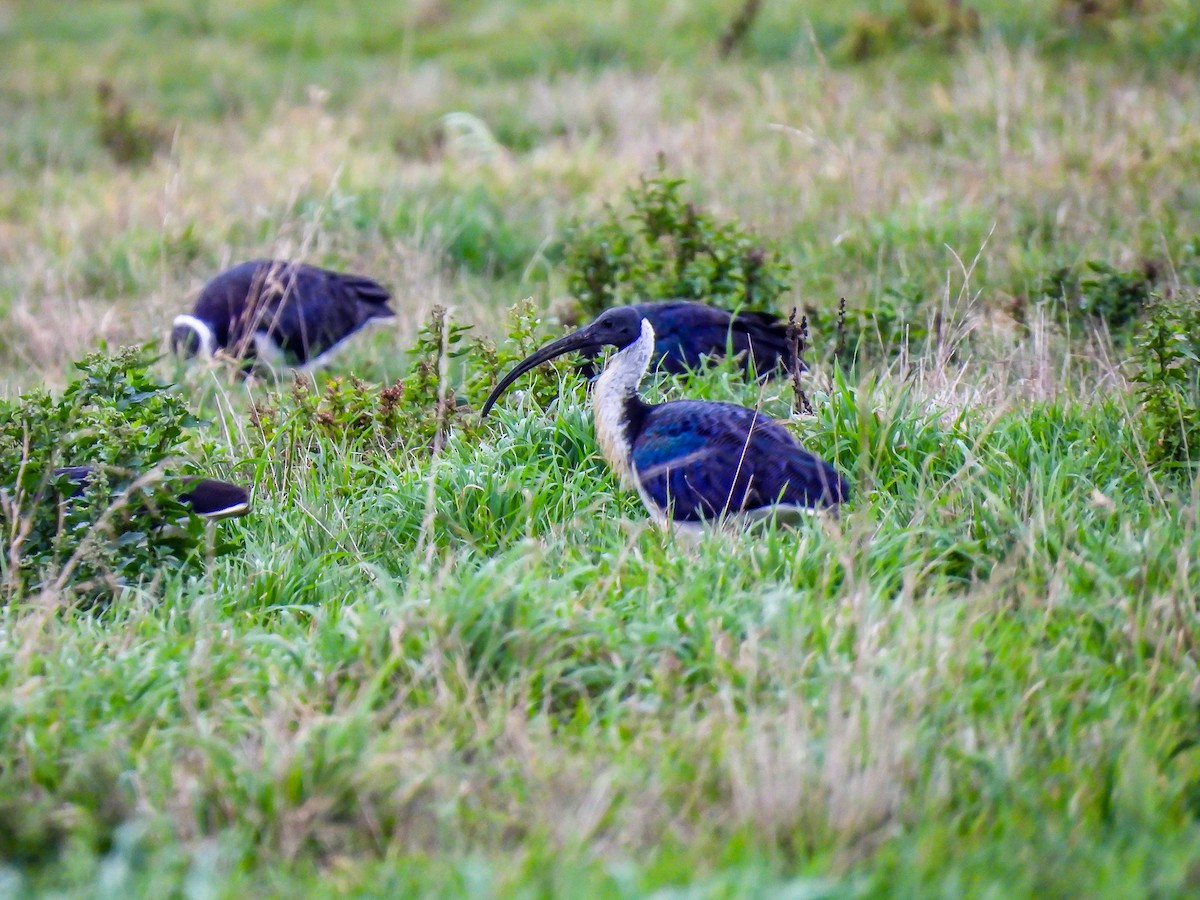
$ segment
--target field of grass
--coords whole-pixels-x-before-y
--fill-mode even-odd
[[[223,545],[204,566],[153,570],[98,607],[52,587],[8,594],[0,613],[0,896],[644,896],[673,897],[1186,896],[1200,890],[1200,498],[1191,465],[1163,463],[1164,434],[1187,430],[1142,406],[1148,298],[1184,303],[1200,286],[1200,13],[1190,1],[966,0],[977,22],[950,3],[767,1],[727,58],[716,48],[743,2],[476,0],[364,4],[222,0],[8,0],[0,15],[0,399],[72,381],[72,362],[97,348],[157,342],[210,276],[241,259],[275,255],[372,275],[395,292],[396,326],[363,337],[308,389],[156,363],[201,419],[185,447],[196,467],[254,484],[254,514],[216,526]],[[530,297],[547,335],[569,300],[565,246],[573,223],[594,221],[660,163],[700,208],[751,229],[792,267],[780,308],[810,312],[813,416],[793,415],[790,383],[746,384],[730,366],[646,385],[651,396],[734,399],[781,417],[852,480],[855,493],[840,518],[691,540],[659,531],[599,459],[583,388],[565,367],[481,423],[468,407],[440,411],[434,438],[379,411],[381,385],[403,383],[408,413],[454,394],[473,405],[495,375],[469,372],[478,349],[431,383],[427,325],[436,306],[506,352],[514,305]],[[838,300],[844,296],[855,358],[834,349]],[[0,569],[7,586],[17,550],[8,532]]]

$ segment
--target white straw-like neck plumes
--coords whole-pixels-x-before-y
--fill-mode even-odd
[[[627,417],[628,401],[636,395],[638,387],[648,368],[654,352],[654,331],[648,320],[642,318],[639,338],[613,355],[597,380],[592,397],[593,412],[597,439],[609,464],[627,486],[636,486],[630,461],[631,447]]]

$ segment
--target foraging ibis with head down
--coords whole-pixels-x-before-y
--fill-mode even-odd
[[[547,344],[514,367],[494,388],[480,412],[485,416],[499,397],[520,375],[542,363],[572,351],[594,352],[607,345],[619,348],[596,381],[592,397],[596,435],[608,463],[624,483],[635,488],[656,522],[691,528],[723,521],[751,521],[774,515],[784,519],[835,508],[848,497],[848,484],[831,465],[805,449],[783,425],[760,411],[725,402],[681,400],[649,405],[636,392],[654,356],[655,332],[651,322],[631,306],[608,309],[588,326]]]
[[[365,277],[341,273],[304,264],[273,260],[256,260],[238,265],[219,274],[204,287],[191,313],[175,317],[170,342],[175,353],[213,355],[219,348],[250,365],[255,361],[309,370],[326,363],[334,350],[365,326],[396,315],[388,304],[390,293],[378,283]]]
[[[759,380],[765,380],[782,371],[792,372],[794,357],[787,339],[787,324],[773,313],[758,311],[732,312],[697,301],[683,300],[667,300],[635,304],[628,307],[652,325],[655,343],[651,366],[675,375],[698,368],[706,357],[721,358],[731,352],[749,372],[751,364]],[[582,370],[589,377],[595,372],[591,364],[599,350],[585,351],[589,361]]]
[[[200,517],[216,519],[244,515],[250,510],[250,493],[244,488],[224,481],[188,476],[180,480],[181,489],[177,499]],[[97,466],[82,465],[56,468],[53,474],[58,478],[65,478],[72,486],[71,496],[81,495],[98,472]]]

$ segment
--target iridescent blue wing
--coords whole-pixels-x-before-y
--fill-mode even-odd
[[[733,404],[678,400],[649,409],[632,444],[632,464],[643,495],[675,520],[691,522],[716,519],[729,514],[780,505],[813,509],[841,503],[847,496],[848,486],[832,466],[804,449],[786,428],[763,413]]]

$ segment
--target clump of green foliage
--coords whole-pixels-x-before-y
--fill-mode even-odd
[[[124,349],[115,354],[95,353],[75,364],[77,374],[58,398],[43,389],[0,403],[0,526],[3,530],[3,552],[0,556],[0,599],[47,587],[94,598],[123,586],[140,582],[166,566],[197,562],[204,542],[204,522],[179,501],[181,466],[166,475],[158,467],[180,454],[188,429],[198,423],[181,397],[149,371],[154,360],[149,347]],[[84,491],[55,469],[76,464],[96,467]]]
[[[926,289],[919,282],[905,279],[884,287],[867,307],[849,307],[843,297],[838,304],[805,305],[803,310],[814,338],[812,346],[818,357],[837,361],[847,368],[873,362],[885,363],[904,351],[910,354],[921,353],[937,336],[938,314],[929,315]]]
[[[1148,11],[1150,4],[1147,0],[1055,0],[1055,14],[1057,19],[1067,25],[1105,26],[1119,19],[1143,15]]]
[[[414,423],[406,413],[413,405],[406,401],[406,384],[402,380],[386,386],[366,382],[354,376],[329,378],[320,390],[315,390],[310,379],[297,375],[287,391],[273,394],[265,401],[254,405],[250,412],[251,431],[261,442],[259,449],[308,448],[315,441],[326,441],[371,452],[387,453],[399,447],[412,432],[406,429],[423,430],[424,422]]]
[[[435,307],[407,353],[411,374],[390,385],[373,384],[353,376],[331,378],[317,391],[305,377],[297,377],[288,390],[275,393],[250,411],[256,454],[285,464],[301,461],[324,446],[363,457],[426,456],[453,430],[461,434],[475,431],[481,426],[473,411],[480,408],[497,381],[514,365],[546,341],[549,336],[532,300],[524,300],[509,309],[505,341],[499,346],[487,338],[470,334],[472,326],[454,322],[445,308]],[[562,392],[567,365],[541,367],[523,378],[520,389],[542,406],[549,405]],[[583,378],[574,379],[582,393]]]
[[[858,12],[838,45],[839,54],[855,62],[863,62],[911,45],[930,45],[952,50],[961,42],[979,36],[981,22],[979,12],[958,0],[908,0],[902,10],[892,14]]]
[[[1101,323],[1111,332],[1119,332],[1139,320],[1149,304],[1159,276],[1159,266],[1149,259],[1130,269],[1121,269],[1105,261],[1089,260],[1080,267],[1062,267],[1051,273],[1040,287],[1040,294],[1051,299],[1065,301],[1064,311],[1068,321],[1075,324],[1094,325]]]
[[[1190,465],[1200,459],[1200,296],[1193,292],[1180,294],[1170,299],[1157,298],[1152,304],[1135,340],[1134,370],[1133,377],[1142,406],[1142,429],[1150,462],[1171,468]]]
[[[466,367],[462,388],[467,404],[472,408],[480,408],[495,385],[513,366],[531,354],[553,336],[546,327],[533,300],[527,297],[509,309],[504,341],[499,345],[484,337],[473,337],[461,362]],[[581,376],[571,377],[574,371],[566,361],[560,361],[543,365],[521,377],[520,384],[509,390],[519,389],[542,407],[548,406],[568,390],[576,390],[575,399],[582,402],[584,380]]]
[[[272,394],[266,401],[255,405],[251,412],[252,433],[260,443],[257,450],[274,460],[299,460],[323,443],[366,456],[385,456],[406,452],[418,453],[432,447],[439,433],[444,434],[456,412],[452,387],[441,382],[449,376],[449,361],[467,352],[462,341],[469,327],[452,322],[446,309],[437,306],[419,332],[410,351],[411,375],[388,386],[368,382],[353,376],[329,378],[321,390],[315,390],[307,376],[296,376],[289,390]]]
[[[684,179],[667,176],[661,158],[658,175],[641,178],[638,185],[627,190],[628,213],[608,207],[604,219],[594,225],[576,223],[567,231],[565,257],[568,291],[579,300],[584,312],[593,316],[606,308],[635,301],[672,298],[695,299],[730,308],[771,308],[789,286],[790,267],[773,248],[734,221],[721,221],[683,197]]]
[[[101,81],[97,87],[98,117],[98,129],[100,142],[119,165],[134,166],[149,162],[157,152],[167,147],[172,139],[169,130],[163,125],[146,121],[135,114],[128,100],[109,81]]]

